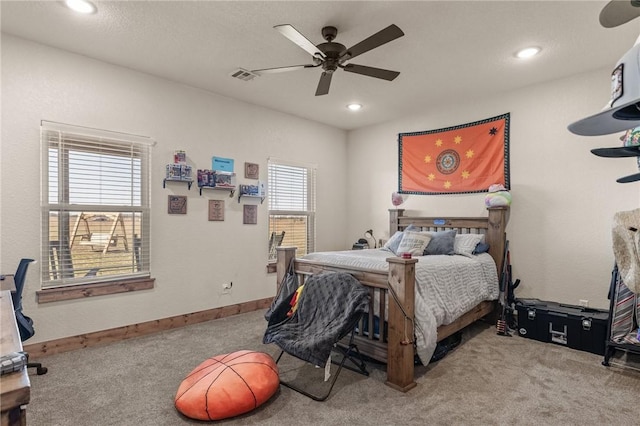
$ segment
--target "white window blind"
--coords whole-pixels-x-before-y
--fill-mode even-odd
[[[149,210],[150,204],[150,162],[153,140],[144,137],[43,121],[41,127],[42,175],[42,272],[43,288],[136,278],[149,276],[150,236]]]
[[[280,160],[268,159],[268,188],[270,245],[274,241],[274,237],[284,234],[281,245],[297,247],[297,255],[303,255],[315,251],[315,214],[316,202],[315,197],[316,171],[314,166],[289,163]],[[270,260],[275,260],[275,250],[270,246]]]

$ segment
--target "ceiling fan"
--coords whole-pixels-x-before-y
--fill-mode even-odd
[[[600,14],[599,19],[602,26],[606,28],[612,28],[623,24],[639,16],[640,16],[640,0],[614,0],[616,1],[611,1],[605,5]]]
[[[401,29],[393,24],[376,33],[353,46],[348,48],[341,44],[333,41],[336,37],[338,32],[337,28],[332,26],[323,27],[321,33],[326,42],[315,45],[291,25],[285,24],[274,26],[276,30],[313,56],[313,63],[300,65],[253,70],[252,72],[259,75],[264,74],[291,71],[300,69],[322,67],[323,71],[318,84],[315,95],[319,96],[328,94],[333,73],[339,68],[344,69],[345,71],[390,81],[394,80],[400,72],[349,63],[345,63],[355,57],[396,39],[404,35]]]

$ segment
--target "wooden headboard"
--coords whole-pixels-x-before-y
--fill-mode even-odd
[[[401,231],[411,224],[422,228],[427,231],[437,231],[455,229],[460,233],[481,233],[485,234],[485,241],[489,246],[489,253],[495,261],[498,272],[502,270],[504,258],[506,239],[505,229],[507,224],[507,219],[508,207],[492,207],[488,209],[488,217],[469,217],[453,218],[431,217],[420,217],[404,216],[405,209],[389,209],[389,215],[390,219],[389,226],[390,237],[397,231]]]

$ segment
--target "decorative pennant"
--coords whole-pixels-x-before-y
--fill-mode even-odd
[[[506,189],[510,189],[509,166],[509,113],[492,118],[437,130],[399,134],[399,193],[426,195],[486,192],[492,184],[502,184]]]

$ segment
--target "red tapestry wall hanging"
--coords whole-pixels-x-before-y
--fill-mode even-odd
[[[482,192],[487,192],[490,185],[501,184],[510,190],[509,167],[509,113],[495,117],[442,129],[399,134],[399,192],[409,194],[452,194]]]

